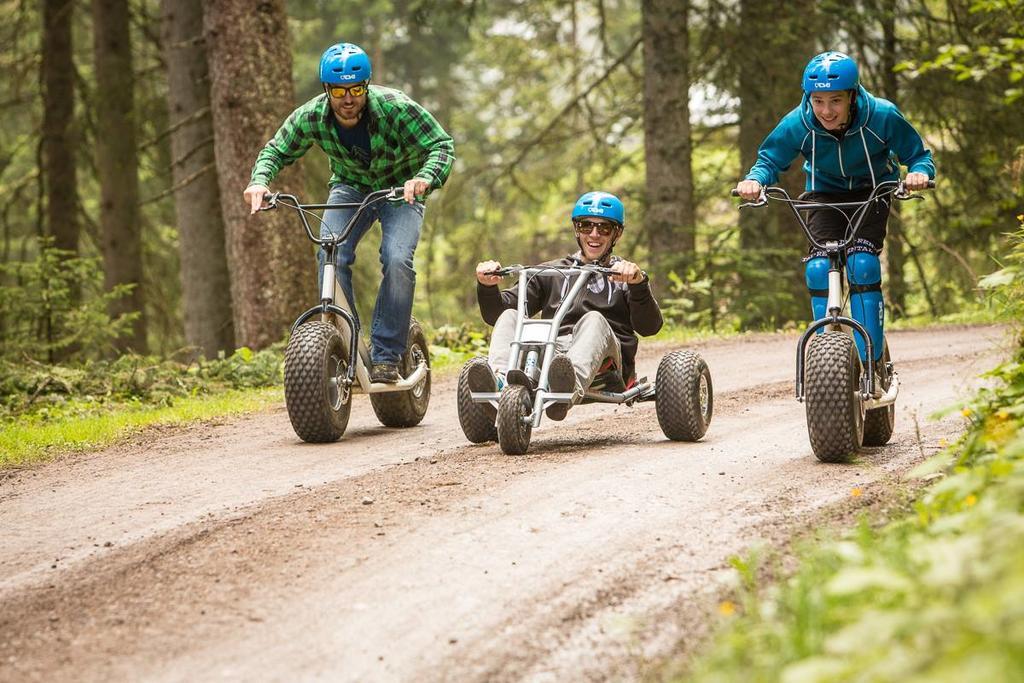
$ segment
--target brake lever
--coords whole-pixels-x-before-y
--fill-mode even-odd
[[[276,209],[278,205],[278,198],[281,192],[276,192],[271,194],[264,198],[265,206],[258,207],[258,211],[266,211]]]
[[[893,195],[894,198],[901,201],[905,201],[913,199],[922,200],[924,199],[923,195],[915,194],[907,188],[904,181],[900,181],[898,186]]]
[[[767,194],[762,190],[760,195],[758,199],[754,201],[741,203],[738,207],[739,211],[745,208],[756,208],[765,206],[768,202]]]

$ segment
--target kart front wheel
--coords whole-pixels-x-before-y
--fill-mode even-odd
[[[505,388],[499,401],[497,416],[497,437],[500,448],[506,455],[523,455],[528,450],[532,433],[532,422],[527,419],[532,413],[533,402],[527,388],[519,385],[513,385]]]

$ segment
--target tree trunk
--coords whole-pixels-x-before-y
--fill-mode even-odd
[[[802,93],[800,86],[802,72],[809,58],[806,37],[813,34],[815,3],[804,0],[781,4],[741,0],[739,44],[734,48],[739,72],[740,116],[739,142],[742,177],[755,161],[760,144],[784,115],[799,103]],[[806,239],[789,210],[779,205],[773,205],[767,210],[749,210],[740,213],[741,256],[740,271],[743,304],[739,313],[747,326],[778,326],[786,321],[806,318],[809,305],[800,259],[806,248]],[[799,156],[779,182],[793,197],[798,196],[804,187]]]
[[[291,69],[292,61],[283,0],[262,0],[256,4],[246,0],[204,0],[204,31],[210,64],[212,112],[221,207],[227,238],[227,252],[236,337],[239,344],[259,349],[281,339],[298,313],[316,301],[315,265],[296,215],[286,209],[249,216],[249,208],[242,195],[258,152],[295,106]],[[303,196],[301,175],[296,168],[287,169],[275,185],[275,189]]]
[[[220,211],[220,196],[217,184],[210,110],[209,75],[203,39],[203,17],[201,0],[162,0],[163,44],[168,70],[168,107],[170,116],[173,184],[177,188],[175,202],[179,235],[185,335],[188,344],[197,348],[209,358],[216,357],[219,351],[230,352],[234,347],[234,332],[223,220]]]
[[[72,24],[73,0],[43,0],[43,44],[42,57],[43,113],[42,132],[44,185],[47,197],[45,224],[46,234],[53,238],[56,248],[78,253],[79,231],[76,161],[75,156],[77,142],[74,132],[75,73],[72,52]]]
[[[689,112],[689,89],[690,85],[688,20],[689,2],[676,2],[672,0],[643,0],[642,9],[644,76],[644,125],[646,170],[645,181],[645,225],[652,268],[661,271],[669,267],[681,268],[693,260],[695,247],[695,218],[694,191],[691,162],[692,146]]]
[[[885,244],[887,300],[892,320],[907,316],[906,307],[907,286],[904,275],[906,260],[904,226],[900,213],[900,202],[893,201],[891,208],[887,239]],[[891,101],[896,102],[898,98],[898,82],[895,70],[897,59],[897,50],[895,28],[896,5],[895,0],[883,0],[881,10],[883,37],[881,60],[882,80],[882,96]]]
[[[96,77],[96,165],[101,187],[100,196],[101,247],[105,272],[105,285],[109,291],[116,285],[133,285],[132,292],[110,304],[110,313],[115,316],[137,312],[131,335],[116,342],[118,349],[143,353],[147,350],[142,274],[135,108],[134,101],[134,80],[129,29],[129,6],[127,0],[93,0],[93,27]]]

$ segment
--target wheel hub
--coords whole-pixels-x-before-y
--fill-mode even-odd
[[[328,400],[333,410],[340,410],[343,405],[349,400],[350,388],[347,375],[347,361],[333,354],[330,359],[330,378],[328,382]]]
[[[700,408],[702,416],[707,422],[710,399],[710,394],[707,377],[703,373],[700,377],[699,387],[698,391]]]
[[[426,361],[425,354],[419,345],[414,345],[411,349],[412,366],[409,370],[415,370],[420,364]],[[411,390],[413,396],[417,399],[422,397],[426,388],[427,378],[425,375]]]

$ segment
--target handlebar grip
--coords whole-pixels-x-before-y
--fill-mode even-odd
[[[936,185],[936,181],[932,179],[928,181],[928,185],[926,186],[930,189],[934,189]]]
[[[740,195],[737,189],[733,188],[729,194],[733,197],[739,197]]]

